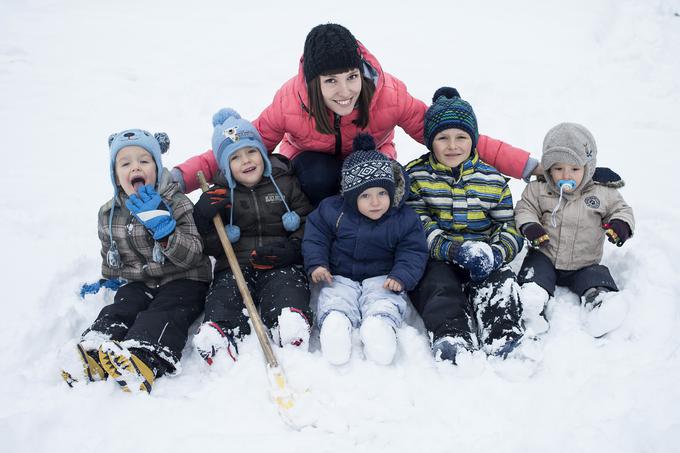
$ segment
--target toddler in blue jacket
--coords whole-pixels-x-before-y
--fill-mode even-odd
[[[377,363],[385,365],[392,363],[397,348],[396,329],[401,326],[407,305],[405,292],[413,289],[423,274],[428,258],[428,250],[423,228],[418,216],[405,202],[408,186],[405,175],[400,165],[377,151],[373,138],[367,134],[360,134],[354,139],[353,152],[345,160],[342,167],[341,195],[326,198],[308,217],[302,246],[305,267],[313,282],[322,284],[319,294],[316,315],[320,331],[320,344],[324,356],[331,364],[340,365],[349,361],[352,347],[352,330],[358,327],[366,357]]]

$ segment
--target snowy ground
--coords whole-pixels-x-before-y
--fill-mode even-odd
[[[680,3],[676,1],[551,1],[420,2],[399,6],[394,2],[223,2],[88,2],[45,0],[1,0],[0,7],[0,146],[4,171],[0,179],[1,280],[3,292],[1,340],[0,437],[2,451],[251,451],[602,452],[672,452],[680,446],[680,318],[678,281],[679,258],[677,189],[680,134]],[[454,85],[475,107],[482,132],[539,154],[544,132],[560,121],[577,121],[591,129],[598,141],[600,165],[614,167],[628,182],[622,193],[635,210],[639,225],[635,237],[620,250],[607,243],[604,258],[632,307],[626,325],[605,339],[593,340],[580,329],[575,295],[560,291],[552,311],[552,329],[545,339],[545,359],[533,379],[507,382],[489,369],[477,378],[458,377],[450,367],[434,365],[424,335],[416,327],[403,328],[397,363],[385,368],[363,361],[358,350],[348,366],[335,369],[324,362],[319,352],[277,351],[291,382],[319,402],[317,427],[294,432],[281,422],[266,394],[267,384],[258,345],[250,338],[237,365],[207,370],[198,356],[187,349],[182,375],[159,380],[151,396],[123,394],[110,382],[73,391],[60,380],[56,352],[63,343],[81,333],[107,300],[102,294],[82,301],[76,295],[80,283],[97,279],[100,260],[95,218],[98,208],[110,195],[106,139],[111,132],[133,127],[168,132],[173,142],[164,162],[169,167],[210,146],[212,112],[226,105],[253,119],[295,71],[306,33],[313,25],[330,21],[345,24],[381,61],[384,68],[406,82],[412,94],[427,101],[438,86]],[[424,150],[401,132],[397,137],[400,162],[406,163]],[[524,183],[512,181],[516,198]]]

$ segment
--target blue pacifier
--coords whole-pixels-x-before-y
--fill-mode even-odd
[[[571,179],[568,179],[564,180],[558,180],[557,185],[561,190],[568,189],[573,191],[576,187],[576,181]]]

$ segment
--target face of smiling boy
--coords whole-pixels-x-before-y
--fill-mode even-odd
[[[472,150],[472,140],[468,133],[460,129],[454,128],[449,128],[437,133],[434,138],[432,144],[432,150],[438,162],[452,168],[456,167],[468,159]]]
[[[262,178],[264,170],[264,163],[262,155],[258,149],[253,147],[246,147],[240,149],[232,154],[229,160],[229,164],[232,176],[235,181],[247,187],[252,187],[259,183]]]
[[[115,171],[117,182],[128,196],[137,193],[138,189],[145,185],[150,185],[154,186],[156,184],[157,174],[156,164],[151,154],[143,148],[136,146],[126,146],[117,153],[115,161]]]

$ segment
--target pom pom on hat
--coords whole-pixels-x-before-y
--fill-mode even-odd
[[[439,97],[443,96],[448,99],[452,99],[456,97],[460,98],[461,97],[457,89],[450,87],[442,87],[437,89],[434,94],[432,100],[433,104]]]
[[[166,153],[168,151],[170,144],[170,140],[168,134],[163,132],[157,132],[159,133],[154,133],[154,136],[158,142],[160,147],[161,153],[162,154]]]
[[[365,133],[361,133],[354,137],[353,144],[353,151],[361,151],[376,150],[375,140],[371,134]]]
[[[213,127],[217,127],[217,126],[222,124],[230,118],[232,118],[235,120],[241,119],[240,114],[231,108],[223,108],[216,112],[213,116],[212,121]]]

